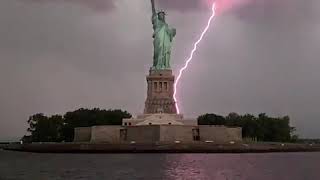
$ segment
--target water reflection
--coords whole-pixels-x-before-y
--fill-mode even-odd
[[[319,171],[320,159],[320,153],[303,153],[239,154],[40,154],[0,151],[0,179],[8,179],[23,180],[36,179],[56,180],[91,179],[95,180],[100,179],[107,180],[111,179],[124,180],[223,180],[315,180],[320,179]]]
[[[174,155],[170,154],[166,156],[166,166],[165,175],[164,179],[173,180],[204,179],[210,179],[209,175],[206,173],[207,169],[202,167],[203,165],[201,162],[203,161],[203,157],[195,155],[196,154],[186,154]]]
[[[284,153],[280,154],[274,153],[276,154],[175,154],[177,155],[172,154],[166,155],[166,167],[164,179],[175,180],[191,180],[195,179],[200,180],[272,180],[276,179],[287,180],[309,180],[320,179],[320,175],[318,175],[317,170],[320,164],[320,153]]]

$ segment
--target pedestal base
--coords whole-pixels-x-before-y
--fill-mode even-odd
[[[172,114],[176,114],[177,111],[175,106],[175,102],[173,98],[174,88],[174,77],[172,74],[172,70],[150,70],[149,74],[147,77],[148,90],[147,97],[145,104],[145,108],[144,113],[146,114],[163,113]]]

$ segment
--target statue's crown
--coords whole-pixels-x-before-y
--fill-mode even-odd
[[[166,15],[165,11],[162,10],[158,12],[158,16],[160,14],[162,14]]]

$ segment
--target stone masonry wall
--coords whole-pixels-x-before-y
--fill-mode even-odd
[[[80,128],[75,128],[75,133],[74,142],[81,142],[104,143],[112,143],[117,144],[125,141],[128,142],[134,141],[138,143],[169,142],[179,141],[184,142],[190,142],[194,141],[196,137],[200,137],[199,141],[213,141],[217,143],[228,143],[231,141],[242,141],[242,128],[230,128],[223,126],[198,126],[176,125],[145,125],[143,126],[129,126],[125,127],[121,126],[99,126]]]
[[[91,138],[91,127],[78,127],[80,128],[75,128],[74,133],[74,142],[90,142]]]
[[[199,126],[200,137],[200,141],[212,141],[220,143],[224,143],[232,141],[242,141],[242,129],[240,128],[230,128],[223,126]]]
[[[163,125],[161,126],[160,127],[160,141],[165,142],[172,142],[176,141],[187,142],[192,142],[193,140],[193,133],[192,129],[194,129],[194,126],[183,126],[177,125],[179,126],[171,125]]]
[[[149,74],[147,77],[147,98],[145,102],[145,108],[144,113],[147,114],[160,113],[176,114],[177,111],[175,106],[175,102],[173,98],[174,82],[174,77],[172,74],[172,70],[150,70]]]
[[[134,141],[138,143],[150,143],[159,141],[160,137],[160,126],[153,125],[149,125],[147,126],[135,126],[127,127],[127,141]]]
[[[121,141],[120,136],[120,130],[123,129],[121,126],[93,126],[92,129],[91,138],[91,142],[98,143],[118,143]]]

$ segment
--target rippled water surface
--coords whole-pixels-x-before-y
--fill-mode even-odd
[[[166,179],[171,180],[176,179],[187,180],[191,179],[208,180],[316,180],[320,179],[320,153],[298,153],[242,154],[41,154],[1,151],[0,149],[0,180],[12,179],[31,180],[66,180],[97,179],[142,180],[149,180]]]

